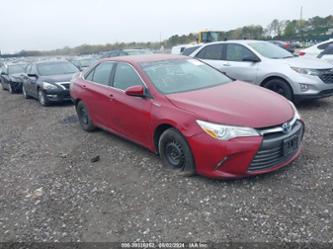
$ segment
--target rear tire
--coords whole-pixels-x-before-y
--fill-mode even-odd
[[[294,97],[293,91],[292,90],[289,84],[285,81],[283,79],[275,78],[276,79],[272,79],[266,82],[263,86],[264,87],[279,94],[292,101]]]
[[[5,89],[4,84],[5,83],[1,82],[1,88],[4,92],[6,89],[6,87]]]
[[[79,120],[79,122],[83,130],[90,132],[95,130],[96,128],[91,119],[87,109],[83,102],[81,101],[77,104],[76,109],[76,110]]]
[[[195,165],[192,153],[190,148],[186,140],[180,132],[174,128],[170,128],[162,133],[161,137],[160,137],[158,146],[159,152],[163,165],[174,170],[180,174],[184,176],[193,176],[195,173]]]

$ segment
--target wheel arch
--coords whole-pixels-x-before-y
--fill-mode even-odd
[[[154,149],[157,154],[158,152],[158,146],[159,140],[164,131],[166,131],[168,129],[173,128],[178,130],[177,127],[169,123],[161,123],[163,124],[159,124],[154,130],[153,143],[154,141]]]

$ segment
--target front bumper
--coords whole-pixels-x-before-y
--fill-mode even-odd
[[[320,93],[312,94],[294,95],[294,100],[297,102],[301,102],[303,101],[317,99],[324,98],[328,97],[333,96],[333,89],[328,89],[318,92]]]
[[[71,97],[69,92],[70,91],[66,89],[66,90],[59,89],[56,89],[52,90],[44,90],[46,97],[49,102],[64,102],[71,101]]]
[[[304,132],[304,125],[302,121],[297,121],[292,129],[288,134],[280,133],[264,135],[264,136],[238,138],[228,141],[222,141],[214,139],[205,133],[201,133],[192,137],[188,138],[189,143],[192,151],[196,166],[197,173],[208,177],[225,179],[230,178],[239,178],[253,176],[271,172],[288,165],[299,156],[302,148],[301,143]],[[299,139],[297,149],[290,154],[286,155],[283,150],[283,145],[286,140],[294,136],[298,133]],[[271,148],[273,153],[267,153]]]

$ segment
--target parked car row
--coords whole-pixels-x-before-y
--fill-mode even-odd
[[[198,46],[188,56],[170,55],[153,55],[119,56],[102,59],[81,72],[70,62],[63,60],[38,61],[26,65],[22,83],[22,90],[25,97],[34,97],[44,106],[54,102],[72,100],[82,128],[87,131],[92,131],[98,128],[104,129],[141,145],[160,156],[164,165],[186,175],[198,174],[214,178],[236,178],[268,173],[288,165],[300,155],[305,125],[293,103],[289,100],[325,97],[333,94],[332,66],[320,60],[295,57],[291,53],[268,42],[246,40],[210,43]]]

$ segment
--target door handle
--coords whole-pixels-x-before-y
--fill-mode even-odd
[[[86,85],[81,85],[82,88],[86,88]]]
[[[226,64],[223,64],[223,66],[230,66],[232,65],[228,63],[224,63]]]

